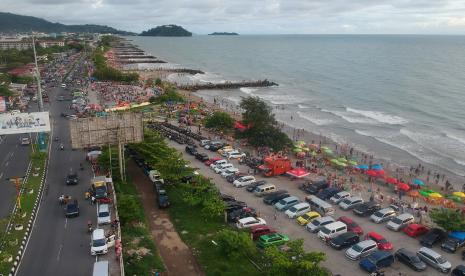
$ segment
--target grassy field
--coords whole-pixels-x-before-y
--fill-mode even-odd
[[[144,210],[134,185],[129,179],[127,183],[115,182],[115,188],[117,193],[118,205],[118,210],[120,214],[122,237],[124,248],[123,252],[125,272],[126,275],[153,275],[157,272],[165,271],[165,267],[157,251],[154,243],[151,237],[144,214]],[[133,222],[125,222],[124,218],[129,219]]]
[[[169,197],[172,205],[167,209],[176,228],[181,237],[192,250],[196,256],[199,263],[207,275],[252,275],[262,275],[252,263],[246,259],[240,260],[232,260],[223,255],[214,243],[212,242],[217,232],[225,228],[232,229],[229,225],[225,224],[224,217],[220,216],[214,219],[207,219],[202,216],[199,208],[188,206],[182,199],[177,187],[171,185],[168,191]]]

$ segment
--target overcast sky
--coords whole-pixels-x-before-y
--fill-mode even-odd
[[[0,10],[2,11],[41,17],[50,21],[68,24],[102,24],[129,31],[139,32],[158,25],[169,24],[178,24],[197,34],[204,34],[215,31],[232,31],[244,34],[336,34],[343,33],[374,34],[465,34],[465,0],[1,0]]]

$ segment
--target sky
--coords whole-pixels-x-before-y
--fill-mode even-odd
[[[465,34],[465,0],[1,0],[0,11],[40,17],[55,22],[67,24],[103,24],[127,31],[140,32],[159,25],[170,24],[177,24],[196,34],[205,34],[216,31],[226,31],[244,34]]]

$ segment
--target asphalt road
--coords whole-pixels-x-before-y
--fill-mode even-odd
[[[90,255],[90,236],[87,232],[87,221],[91,220],[96,226],[96,207],[90,205],[88,201],[84,201],[84,193],[89,187],[91,176],[91,168],[85,160],[85,153],[81,151],[71,151],[68,119],[60,116],[62,112],[69,113],[69,101],[55,101],[59,94],[69,98],[69,92],[61,88],[55,88],[51,90],[50,97],[51,102],[50,111],[53,128],[53,137],[59,136],[60,142],[52,142],[50,159],[45,189],[37,219],[32,231],[28,245],[19,268],[18,275],[91,275],[93,264],[97,259]],[[65,219],[63,207],[58,205],[58,197],[62,194],[68,195],[79,200],[80,206],[80,217]],[[77,171],[80,179],[79,184],[74,186],[66,186],[65,177],[71,170]],[[79,163],[83,163],[85,167],[84,171],[79,170]],[[62,152],[59,148],[59,143],[63,143],[65,148]]]
[[[326,261],[322,264],[329,268],[333,273],[348,276],[369,275],[359,268],[358,262],[352,261],[346,258],[344,250],[338,251],[331,248],[318,239],[317,234],[312,234],[305,230],[305,228],[297,224],[294,219],[289,219],[283,212],[278,212],[276,220],[274,219],[275,209],[271,206],[267,205],[262,202],[262,198],[258,198],[251,193],[247,192],[244,188],[236,188],[212,170],[185,152],[185,145],[180,145],[172,141],[168,141],[170,145],[182,152],[184,159],[190,161],[192,167],[199,168],[201,174],[212,179],[221,192],[230,195],[235,196],[237,200],[244,201],[251,207],[255,208],[270,226],[285,234],[289,235],[291,239],[296,239],[300,238],[304,239],[304,249],[311,251],[321,251],[326,253]],[[394,247],[394,251],[403,247],[416,252],[421,246],[418,240],[410,237],[401,232],[394,232],[387,229],[384,224],[377,224],[373,223],[367,218],[356,217],[351,211],[343,211],[336,206],[336,213],[333,217],[337,218],[344,215],[350,217],[362,227],[365,233],[372,231],[382,234],[385,238],[393,243]],[[283,176],[268,178],[264,178],[260,176],[255,176],[259,180],[264,179],[273,184],[279,189],[285,189],[292,195],[298,196],[302,201],[307,194],[298,189],[298,185],[302,181],[290,181],[288,177]],[[399,276],[414,275],[445,275],[430,267],[422,272],[415,272],[399,262],[395,262],[392,266],[386,269],[382,269],[386,276],[391,275]],[[452,263],[452,268],[464,262],[460,259],[460,253],[452,254],[447,253],[441,250],[437,244],[432,249],[443,255],[444,258]],[[240,165],[235,161],[231,160],[232,163],[243,172],[247,172],[248,166]],[[219,156],[219,154],[208,151],[199,147],[199,151],[205,153],[210,157]]]

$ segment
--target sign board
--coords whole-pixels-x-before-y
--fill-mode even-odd
[[[89,148],[95,146],[102,146],[110,144],[120,144],[142,142],[143,140],[143,131],[142,114],[138,113],[121,113],[117,114],[112,114],[105,117],[99,117],[81,118],[70,120],[70,124],[71,144],[73,149],[84,148]]]
[[[5,97],[1,96],[0,97],[0,113],[5,112],[6,112],[6,102]]]
[[[50,121],[48,112],[33,112],[31,113],[16,113],[14,114],[10,113],[0,114],[0,135],[11,134],[18,134],[38,132],[50,132]]]

